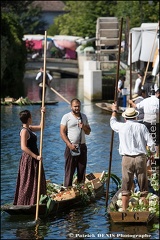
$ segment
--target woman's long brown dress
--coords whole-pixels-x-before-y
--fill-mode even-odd
[[[39,161],[33,158],[29,155],[23,151],[20,161],[18,174],[17,181],[16,190],[13,205],[31,205],[36,204],[37,198],[38,178],[39,165]],[[27,147],[33,152],[37,155],[39,155],[39,152],[37,146],[37,137],[35,133],[34,133],[29,129],[27,129],[30,135],[30,137],[27,141]],[[43,164],[40,165],[42,166],[41,173],[40,194],[46,194],[46,182]]]

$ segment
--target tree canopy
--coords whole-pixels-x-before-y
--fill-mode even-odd
[[[25,66],[27,59],[27,55],[25,43],[22,39],[23,39],[24,34],[32,34],[41,33],[43,28],[44,28],[45,22],[41,20],[41,9],[36,7],[35,9],[31,4],[34,1],[1,1],[1,30],[2,28],[1,35],[1,93],[1,97],[10,96],[17,98],[20,96],[24,96],[24,90],[23,81],[25,70]]]
[[[96,28],[96,24],[97,18],[100,17],[109,16],[107,17],[114,16],[110,14],[110,7],[113,3],[110,1],[65,1],[66,6],[64,10],[68,12],[55,18],[54,24],[48,29],[48,33],[51,34],[56,31],[54,29],[58,30],[57,34],[62,35],[69,35],[94,37],[95,36]]]
[[[24,41],[22,41],[23,35],[23,30],[19,24],[15,15],[11,13],[9,14],[2,13],[1,18],[1,27],[3,31],[3,34],[1,38],[1,47],[3,56],[1,58],[1,74],[2,72],[1,79],[1,97],[5,97],[6,94],[13,97],[18,97],[19,95],[23,95],[23,84],[22,82],[25,70],[26,56],[26,49]]]
[[[125,27],[126,19],[129,19],[130,28],[135,27],[140,27],[141,23],[152,22],[158,22],[159,16],[159,1],[153,0],[155,1],[109,1],[64,1],[66,5],[65,9],[66,13],[55,18],[54,23],[48,30],[48,33],[51,35],[59,34],[60,35],[72,35],[85,37],[86,36],[91,37],[95,37],[96,33],[96,22],[98,17],[116,17],[120,20],[122,17],[124,20],[124,25],[123,30]]]

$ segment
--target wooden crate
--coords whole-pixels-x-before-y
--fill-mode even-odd
[[[8,97],[4,99],[6,103],[7,102],[13,102],[14,100],[14,98],[13,98]]]
[[[56,201],[66,200],[75,198],[76,196],[76,194],[74,190],[72,189],[68,190],[67,190],[57,193],[56,195],[53,199]]]
[[[149,222],[155,215],[153,212],[153,214],[148,211],[141,212],[137,211],[133,212],[110,212],[110,216],[113,222],[118,223],[134,223],[138,222],[145,223]]]
[[[94,189],[97,189],[102,186],[102,184],[99,178],[95,178],[97,179],[93,179],[91,182]]]

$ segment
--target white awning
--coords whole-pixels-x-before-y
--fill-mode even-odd
[[[131,34],[132,32],[132,63],[133,63],[139,60],[143,61],[148,62],[148,61],[153,62],[154,56],[156,50],[159,46],[158,42],[159,42],[157,30],[158,30],[158,23],[144,23],[138,28],[132,28],[130,31]],[[130,65],[130,46],[129,48],[128,61],[128,65]],[[130,44],[130,34],[129,36],[129,46]]]

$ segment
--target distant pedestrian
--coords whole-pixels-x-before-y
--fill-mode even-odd
[[[153,76],[151,75],[147,75],[146,80],[143,86],[142,85],[142,89],[144,89],[146,93],[146,97],[147,99],[150,95],[151,97],[151,91],[154,87]]]
[[[39,97],[42,102],[43,85],[43,75],[44,71],[43,67],[41,67],[39,72],[38,73],[36,77],[36,81],[38,81],[39,89]],[[46,72],[45,83],[45,96],[46,94],[46,89],[47,85],[49,87],[51,82],[53,78],[50,74]]]
[[[139,96],[131,100],[136,104],[137,104],[144,100],[145,98],[145,90],[141,89],[140,88],[138,95]],[[139,108],[141,109],[138,109],[139,115],[137,117],[138,122],[143,123],[144,116],[144,112],[143,108]]]
[[[155,78],[154,88],[155,92],[159,89],[159,73],[158,73]]]
[[[123,102],[123,98],[122,91],[124,88],[124,83],[126,79],[125,76],[121,75],[119,81],[118,81],[117,96],[117,104],[118,108],[120,105],[122,108]]]
[[[136,79],[133,93],[136,94],[137,94],[138,97],[138,94],[141,88],[142,84],[143,76],[144,76],[144,72],[140,70],[137,74],[138,74],[138,78]]]

